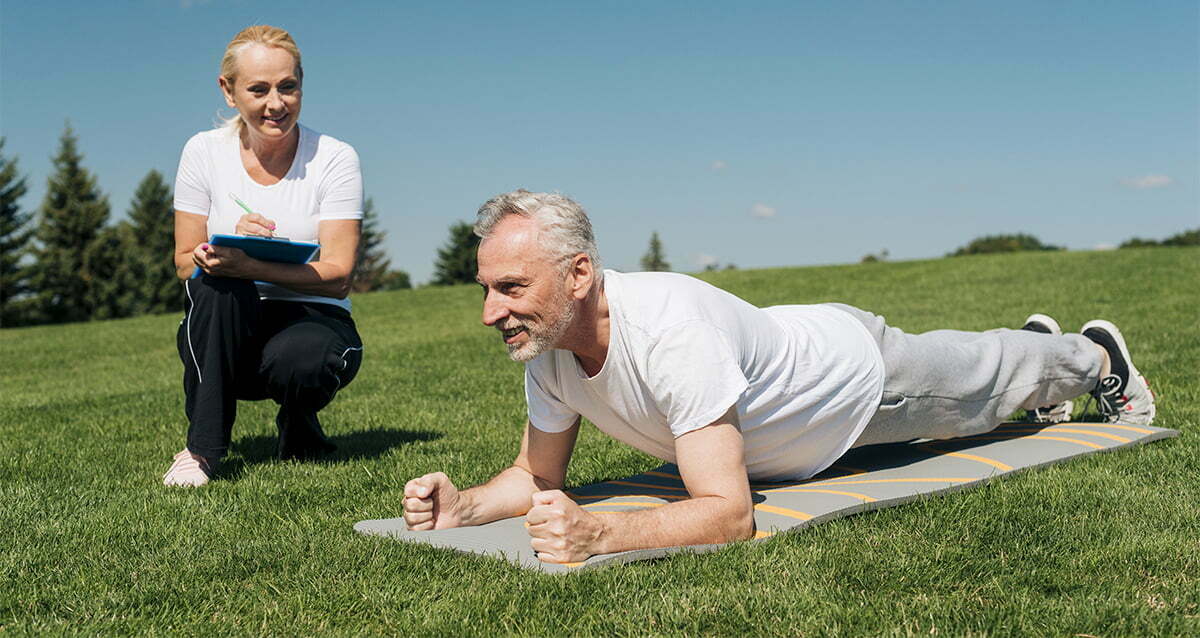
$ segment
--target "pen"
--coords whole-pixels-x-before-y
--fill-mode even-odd
[[[252,210],[234,194],[231,191],[229,194],[232,199],[248,214],[255,214],[253,210]]]

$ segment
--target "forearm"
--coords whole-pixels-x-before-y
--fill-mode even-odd
[[[502,472],[485,484],[465,490],[459,495],[465,501],[462,510],[462,525],[479,525],[505,518],[521,516],[527,513],[531,507],[532,494],[547,488],[545,482],[521,467],[512,466]]]
[[[242,278],[272,283],[300,293],[317,295],[341,299],[346,297],[350,290],[350,282],[351,268],[335,263],[318,261],[305,264],[290,264],[262,261],[248,258]]]
[[[746,498],[735,501],[719,496],[706,496],[672,503],[652,509],[604,514],[601,507],[595,512],[602,524],[594,553],[601,554],[662,547],[724,543],[752,538],[754,534],[753,506],[748,493]]]

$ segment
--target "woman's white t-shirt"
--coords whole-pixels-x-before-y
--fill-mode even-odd
[[[275,235],[295,241],[319,243],[318,228],[319,221],[363,219],[363,187],[357,152],[348,144],[298,124],[299,138],[297,151],[291,167],[280,181],[272,185],[260,185],[247,174],[241,159],[239,138],[231,128],[220,128],[195,134],[183,148],[176,179],[173,207],[179,211],[207,216],[208,234],[236,234],[236,223],[246,212],[232,199],[231,194],[243,201],[252,210],[276,222]],[[350,300],[304,294],[265,282],[256,282],[260,297],[264,299],[329,303],[350,310]]]
[[[752,480],[802,479],[822,471],[850,448],[879,406],[884,380],[883,359],[873,338],[856,317],[828,305],[779,306],[760,309],[731,294],[690,276],[666,273],[620,273],[605,270],[604,283],[611,321],[607,359],[598,375],[588,378],[573,353],[563,350],[548,351],[526,364],[525,389],[530,423],[541,431],[556,432],[569,428],[580,414],[611,436],[659,459],[675,462],[674,438],[711,424],[736,403],[745,450],[745,464]]]

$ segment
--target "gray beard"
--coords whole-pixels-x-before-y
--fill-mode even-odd
[[[562,300],[561,313],[554,323],[543,329],[534,330],[532,326],[525,325],[529,338],[528,342],[520,346],[507,344],[510,358],[517,362],[528,362],[554,347],[561,339],[573,321],[575,309],[573,301],[569,296],[564,295]]]

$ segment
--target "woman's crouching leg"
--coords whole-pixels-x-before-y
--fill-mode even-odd
[[[307,304],[311,310],[307,315],[291,323],[271,338],[264,347],[260,374],[266,384],[268,395],[281,406],[275,420],[279,431],[279,456],[283,459],[312,457],[337,449],[325,436],[317,414],[344,388],[354,379],[362,362],[362,345],[350,315],[337,307],[313,308],[319,304]]]

